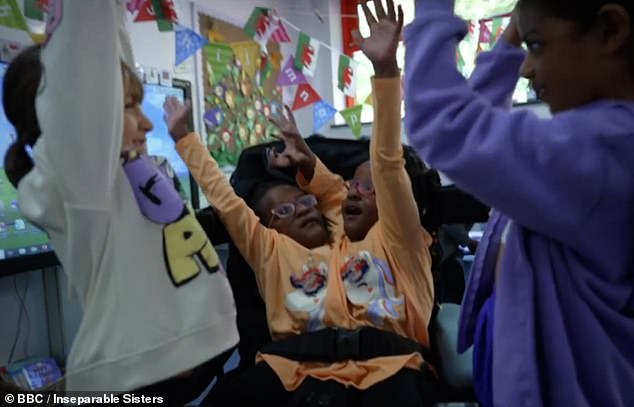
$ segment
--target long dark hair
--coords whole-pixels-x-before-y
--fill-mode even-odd
[[[6,116],[17,132],[15,142],[10,145],[4,158],[4,169],[10,182],[16,187],[21,179],[32,169],[34,164],[27,151],[27,146],[33,146],[39,137],[41,133],[35,110],[35,101],[43,71],[40,59],[41,47],[38,45],[27,48],[15,57],[6,70],[3,85],[3,104]]]

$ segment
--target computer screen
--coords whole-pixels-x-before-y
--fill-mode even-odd
[[[183,85],[170,87],[150,84],[144,84],[144,98],[142,106],[143,111],[153,123],[153,130],[147,136],[147,140],[148,154],[165,157],[173,168],[180,181],[183,190],[192,203],[192,197],[191,178],[187,166],[176,151],[174,143],[169,134],[163,117],[164,115],[163,104],[167,96],[175,96],[182,102],[187,98],[186,91],[187,87]]]
[[[4,170],[4,156],[9,146],[15,138],[15,131],[5,116],[4,110],[0,104],[0,274],[16,272],[52,266],[57,263],[46,233],[25,220],[19,211],[17,193],[15,189],[10,183]],[[0,62],[0,96],[3,90],[2,86],[7,64]]]

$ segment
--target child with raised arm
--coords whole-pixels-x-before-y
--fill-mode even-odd
[[[50,2],[49,40],[45,47],[30,47],[11,62],[5,76],[3,102],[9,120],[17,130],[18,138],[5,157],[5,170],[18,189],[20,209],[29,220],[47,231],[69,281],[70,288],[77,296],[83,309],[83,317],[67,360],[65,382],[67,391],[131,392],[160,396],[169,405],[181,405],[196,398],[210,382],[212,360],[238,342],[232,294],[226,276],[220,271],[216,254],[166,174],[146,157],[140,155],[152,124],[141,110],[143,87],[135,74],[121,59],[131,63],[126,32],[120,30],[126,15],[124,1],[83,0]],[[32,147],[33,159],[26,153]]]
[[[420,225],[419,213],[404,165],[400,133],[400,74],[396,64],[396,50],[402,25],[402,10],[397,13],[392,1],[388,1],[387,10],[377,1],[377,19],[365,7],[372,33],[371,37],[361,41],[362,47],[376,67],[376,77],[373,82],[377,100],[371,152],[371,168],[366,165],[357,172],[358,179],[350,182],[350,192],[346,194],[343,180],[326,169],[305,146],[298,135],[286,140],[286,153],[271,158],[275,165],[296,165],[303,189],[319,198],[306,199],[305,193],[297,189],[286,197],[279,192],[266,195],[257,209],[259,217],[235,194],[195,133],[190,135],[186,125],[187,108],[172,98],[166,104],[168,127],[177,143],[176,147],[224,223],[235,244],[254,271],[267,309],[267,315],[274,342],[264,347],[249,380],[236,388],[252,386],[252,397],[266,399],[272,405],[339,405],[384,406],[392,403],[405,406],[429,406],[434,401],[427,391],[435,379],[424,359],[429,343],[427,329],[433,306],[433,288],[428,236]],[[331,241],[315,207],[319,203],[333,224]],[[301,245],[291,234],[303,231],[307,235],[321,238],[312,240],[313,246]],[[360,199],[367,210],[364,222],[356,222],[364,215]],[[348,229],[345,225],[349,222],[359,227]]]
[[[412,144],[429,163],[451,177],[457,185],[496,209],[480,246],[463,303],[459,340],[461,350],[474,344],[474,375],[477,393],[483,406],[634,406],[634,351],[634,245],[631,230],[634,226],[634,2],[618,0],[596,0],[570,3],[562,0],[520,0],[506,33],[491,52],[482,54],[470,84],[455,70],[455,44],[466,32],[465,23],[453,14],[453,0],[417,0],[415,21],[406,31],[406,127]],[[549,105],[554,117],[545,120],[528,111],[508,112],[508,104],[519,74],[531,80],[539,98]],[[520,48],[524,41],[528,53]]]

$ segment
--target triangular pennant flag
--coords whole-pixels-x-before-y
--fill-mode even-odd
[[[482,20],[481,22],[480,20],[480,25],[479,44],[486,44],[490,43],[491,39],[491,32],[486,21]]]
[[[152,2],[152,0],[145,0],[141,7],[137,9],[140,10],[139,11],[134,20],[136,22],[141,22],[152,21],[156,20],[156,18]]]
[[[307,83],[303,83],[298,86],[296,93],[294,102],[292,108],[293,111],[303,108],[319,101],[321,98],[311,85]]]
[[[373,93],[370,93],[364,101],[363,104],[370,106],[373,106],[374,101],[373,100]]]
[[[339,61],[338,72],[338,88],[346,95],[354,97],[356,96],[357,72],[357,63],[349,57],[344,55],[340,55]]]
[[[334,116],[337,112],[337,110],[325,101],[321,100],[314,104],[314,121],[313,132],[318,133]]]
[[[306,83],[306,79],[304,75],[299,71],[295,68],[292,55],[286,63],[280,72],[278,77],[277,84],[279,86],[286,86],[295,85],[299,84]]]
[[[175,10],[175,6],[172,0],[152,0],[153,7],[156,18],[158,29],[160,32],[171,31],[173,30],[173,22],[176,22],[177,18]]]
[[[24,16],[27,18],[39,21],[44,21],[44,12],[40,4],[40,0],[24,0]]]
[[[180,25],[176,25],[175,36],[175,53],[176,51],[175,65],[178,66],[188,58],[194,54],[208,43],[207,39],[190,29]]]
[[[243,71],[247,73],[251,79],[254,79],[260,64],[260,52],[261,50],[258,44],[252,41],[244,41],[240,42],[235,42],[230,44],[237,60],[241,63]]]
[[[28,26],[20,8],[15,0],[0,0],[0,25],[28,32],[29,31]]]
[[[279,29],[280,20],[273,9],[260,7],[256,7],[252,12],[243,30],[255,41],[259,44],[263,52],[266,52],[266,45],[271,37]]]
[[[501,17],[493,19],[492,24],[492,33],[490,41],[491,48],[492,47],[501,35],[504,29],[503,26],[503,19],[504,18]]]
[[[360,138],[362,128],[361,115],[363,105],[358,105],[339,112],[346,122],[351,129],[353,133],[356,138]]]
[[[300,32],[295,57],[295,68],[310,76],[314,76],[317,64],[318,56],[319,56],[320,42],[314,39],[302,32]]]
[[[275,31],[273,33],[271,37],[272,40],[279,43],[286,43],[291,42],[291,40],[286,28],[281,20],[279,20],[279,25]]]
[[[212,69],[215,80],[219,81],[223,79],[226,73],[229,68],[234,55],[232,47],[227,44],[221,43],[215,43],[213,42],[203,47],[209,67]]]

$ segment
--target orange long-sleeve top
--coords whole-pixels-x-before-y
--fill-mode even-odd
[[[433,287],[429,247],[432,237],[421,227],[417,207],[402,156],[400,107],[401,103],[400,78],[376,79],[372,80],[375,97],[375,117],[370,152],[373,183],[375,188],[379,219],[361,242],[351,242],[344,233],[341,205],[346,193],[341,177],[330,172],[321,162],[317,162],[313,179],[308,184],[298,175],[298,182],[303,189],[317,196],[321,210],[332,222],[334,243],[312,249],[304,247],[292,239],[262,225],[256,215],[235,192],[196,134],[190,134],[177,143],[177,148],[208,199],[218,213],[233,241],[255,273],[259,289],[265,303],[269,328],[274,340],[326,327],[354,328],[372,326],[399,334],[428,346],[429,341],[427,328],[433,308]],[[295,390],[306,377],[337,381],[361,389],[365,389],[393,375],[403,368],[419,369],[422,363],[422,355],[415,353],[408,355],[389,356],[362,361],[348,361],[333,363],[296,362],[276,355],[264,354],[257,356],[274,370],[287,390]]]

